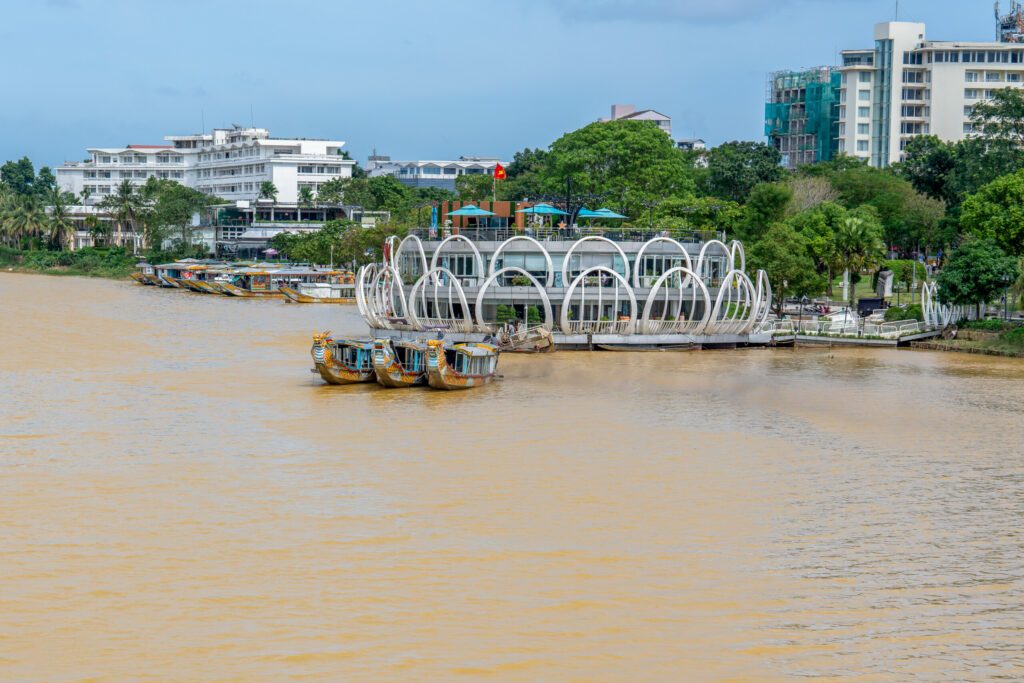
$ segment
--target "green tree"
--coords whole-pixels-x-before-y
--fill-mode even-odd
[[[457,176],[455,181],[456,191],[460,200],[465,202],[469,201],[476,202],[490,200],[492,195],[493,183],[492,176],[485,174],[465,174]]]
[[[864,271],[876,269],[883,262],[885,250],[881,235],[881,226],[870,219],[870,214],[847,216],[836,230],[834,237],[837,271],[848,271],[850,276],[849,303],[851,311],[855,309],[855,286]]]
[[[808,252],[808,243],[804,236],[785,223],[776,223],[769,228],[750,249],[750,263],[752,267],[763,269],[767,272],[772,289],[776,310],[781,312],[782,304],[787,295],[803,296],[820,293],[823,282],[821,277],[816,273],[814,261]]]
[[[976,236],[993,240],[1001,249],[1018,256],[1024,256],[1024,169],[1015,173],[1001,177],[980,188],[978,192],[967,197],[963,204],[960,219],[961,226],[967,232]]]
[[[808,253],[814,264],[815,272],[826,279],[826,294],[832,296],[832,283],[838,264],[838,254],[836,250],[835,232],[849,215],[845,207],[833,202],[825,202],[810,210],[795,214],[787,219],[787,223],[803,236],[806,241]]]
[[[34,166],[27,156],[17,161],[7,161],[0,169],[0,179],[15,195],[24,196],[33,194],[33,187],[35,180]]]
[[[974,132],[980,134],[989,142],[1000,144],[1019,150],[1024,149],[1024,93],[1015,88],[1000,88],[992,91],[991,98],[974,105],[970,118]]]
[[[276,204],[278,194],[278,190],[275,184],[270,181],[264,181],[260,183],[258,198],[263,199],[267,199]]]
[[[42,166],[32,185],[32,192],[44,201],[49,200],[57,189],[57,181],[51,169],[47,166]]]
[[[217,200],[203,193],[170,180],[168,184],[158,189],[155,202],[152,207],[152,213],[147,222],[150,227],[147,237],[150,244],[159,248],[167,234],[176,234],[182,245],[186,247],[191,246],[193,230],[192,224],[194,216],[199,213],[212,201]]]
[[[541,196],[545,193],[545,176],[548,160],[548,154],[546,150],[525,148],[515,154],[506,171],[507,179],[498,183],[499,198],[514,200],[524,200]]]
[[[100,203],[100,207],[107,209],[118,224],[117,241],[119,246],[123,246],[125,233],[129,231],[133,233],[137,232],[135,228],[140,215],[145,209],[145,202],[130,180],[125,179],[115,189],[114,193],[105,197]]]
[[[697,197],[689,195],[672,197],[659,202],[655,208],[655,224],[658,229],[684,229],[713,231],[724,231],[728,235],[736,234],[744,217],[743,207],[734,202],[708,197]]]
[[[608,198],[629,215],[638,216],[644,213],[644,202],[660,201],[673,196],[689,196],[696,193],[693,168],[685,163],[684,156],[674,145],[671,139],[652,122],[619,120],[594,123],[562,136],[551,145],[548,154],[543,157],[540,187],[548,194],[561,194],[567,191],[592,193]]]
[[[740,238],[745,241],[753,243],[761,237],[774,224],[782,221],[787,213],[787,209],[793,199],[793,190],[787,183],[762,183],[754,187],[750,193],[744,211],[744,218],[741,225]]]
[[[350,179],[346,178],[333,178],[320,185],[317,194],[317,201],[321,203],[332,204],[339,204],[343,203],[343,196],[345,187]]]
[[[945,142],[933,135],[912,137],[907,143],[904,160],[892,166],[892,171],[909,182],[916,191],[937,200],[943,201],[948,205],[954,203],[954,198],[950,196],[950,179],[956,167],[956,145]]]
[[[741,203],[745,202],[752,189],[759,184],[776,182],[783,179],[785,171],[781,166],[781,155],[774,147],[760,142],[743,142],[735,141],[723,144],[710,150],[707,155],[708,191],[712,195]]]
[[[942,303],[958,305],[975,305],[978,318],[982,316],[981,306],[995,298],[1010,283],[1016,280],[1020,274],[1017,260],[1006,254],[992,239],[977,238],[967,240],[951,253],[948,261],[937,277],[939,299]]]
[[[6,225],[5,232],[12,243],[16,244],[37,239],[47,232],[48,224],[48,219],[41,202],[35,197],[31,195],[25,195],[15,198],[7,213],[5,221]]]
[[[298,206],[300,209],[299,214],[301,220],[301,208],[308,208],[314,204],[315,199],[313,191],[309,186],[302,186],[298,192]]]
[[[368,183],[368,188],[372,197],[371,208],[378,210],[384,210],[394,212],[400,212],[407,208],[411,200],[411,193],[409,188],[392,175],[383,175],[369,178]]]
[[[70,217],[68,208],[74,196],[69,193],[62,192],[53,188],[49,198],[49,236],[52,243],[63,249],[72,249],[75,231],[74,224]]]

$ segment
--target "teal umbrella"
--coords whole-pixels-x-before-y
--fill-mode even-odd
[[[516,211],[518,213],[522,213],[538,215],[569,215],[564,211],[545,203],[540,203],[530,207]]]
[[[597,214],[601,217],[615,219],[625,219],[628,217],[623,215],[606,208],[600,208],[593,213]]]
[[[585,208],[581,208],[577,214],[578,218],[586,218],[590,219],[597,218],[605,218],[609,216],[599,211],[593,211],[588,209],[584,207]]]
[[[478,217],[492,216],[496,215],[492,212],[481,209],[475,205],[469,204],[457,210],[449,212],[447,216],[457,216]]]

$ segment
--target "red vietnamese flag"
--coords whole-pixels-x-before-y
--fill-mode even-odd
[[[499,179],[504,180],[507,176],[505,168],[499,163],[497,163],[494,170],[493,176],[495,180]]]

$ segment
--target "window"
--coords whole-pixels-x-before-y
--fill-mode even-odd
[[[858,90],[858,101],[870,101],[871,97],[871,93],[870,90]]]
[[[870,72],[863,71],[859,73],[859,83],[870,83],[872,75]]]
[[[109,156],[100,156],[99,159],[100,163],[108,164],[111,163],[111,157]]]
[[[842,137],[846,135],[846,122],[842,122],[838,124],[838,137]]]
[[[986,72],[985,77],[985,82],[1002,82],[1002,72]]]
[[[840,139],[838,143],[838,151],[843,152],[847,151],[846,150],[846,146],[845,141],[846,140]]]
[[[924,127],[924,124],[917,122],[903,122],[901,125],[901,134],[908,135],[918,135],[927,132]]]
[[[964,98],[969,100],[972,99],[978,99],[980,90],[974,89],[965,89],[964,94]]]
[[[857,127],[857,131],[858,135],[869,135],[870,124],[866,123],[859,123]]]
[[[964,111],[964,117],[968,117],[972,116],[974,107],[971,105],[967,105],[963,107]]]
[[[857,152],[865,152],[869,151],[869,141],[865,140],[857,140]]]
[[[969,122],[965,122],[963,125],[963,134],[969,134],[974,133],[973,124]]]
[[[841,76],[841,84],[845,86],[847,83],[847,73],[842,73]]]
[[[839,102],[844,104],[847,100],[847,90],[845,89],[841,89],[839,95]]]
[[[924,94],[925,90],[918,88],[903,88],[902,93],[902,99],[914,101],[925,99]]]
[[[924,83],[924,72],[920,71],[903,71],[903,83]]]
[[[1021,82],[1021,74],[1017,72],[1006,73],[1006,78],[1007,82]]]
[[[441,175],[441,169],[437,167],[425,167],[421,169],[421,173],[425,175]]]
[[[859,118],[870,118],[870,107],[858,107],[858,114],[857,114]]]
[[[901,115],[904,117],[912,117],[919,118],[925,116],[925,108],[920,105],[903,105],[901,109]]]
[[[298,172],[304,174],[313,174],[313,166],[309,165],[304,166],[299,166]]]
[[[980,79],[980,73],[975,71],[966,71],[965,74],[965,82],[978,82]]]
[[[922,53],[918,53],[906,51],[903,51],[903,63],[908,65],[915,64],[919,65],[922,64]]]
[[[845,105],[839,107],[839,118],[844,120],[847,116],[847,109]]]

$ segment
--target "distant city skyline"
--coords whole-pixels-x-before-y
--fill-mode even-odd
[[[7,96],[0,112],[0,161],[29,156],[37,167],[85,157],[85,147],[160,143],[166,133],[187,134],[238,124],[268,127],[274,135],[343,139],[352,157],[364,165],[371,150],[405,159],[482,155],[509,158],[522,147],[545,147],[564,133],[605,116],[613,102],[630,103],[669,115],[676,138],[700,137],[712,145],[733,139],[763,140],[763,108],[766,74],[773,70],[836,63],[839,49],[872,46],[872,25],[896,18],[894,0],[689,0],[523,0],[505,3],[456,0],[416,3],[382,0],[371,4],[297,1],[284,6],[265,0],[214,3],[186,0],[174,3],[74,0],[22,3],[0,0],[5,16],[0,35],[0,87]],[[931,39],[992,40],[995,29],[989,0],[901,0],[900,20],[926,22]]]

